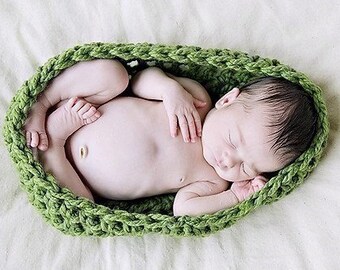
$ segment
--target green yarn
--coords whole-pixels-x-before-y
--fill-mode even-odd
[[[50,59],[28,80],[21,87],[12,100],[6,115],[3,132],[7,148],[20,174],[21,186],[28,194],[30,202],[37,208],[48,222],[66,234],[77,235],[111,236],[122,235],[143,235],[147,233],[160,233],[175,236],[204,236],[228,227],[261,205],[272,203],[288,194],[303,182],[317,164],[326,145],[329,129],[326,107],[321,95],[321,89],[301,73],[273,59],[263,58],[225,49],[206,49],[190,46],[171,46],[155,44],[127,44],[91,43],[69,49],[63,53]],[[278,175],[270,179],[263,189],[253,195],[248,199],[231,208],[209,215],[176,217],[172,216],[172,206],[174,195],[164,195],[132,201],[106,201],[96,204],[86,199],[77,197],[69,190],[58,186],[54,177],[44,171],[42,165],[33,158],[33,153],[26,145],[23,127],[28,111],[48,82],[65,69],[81,61],[86,61],[100,58],[120,60],[131,75],[148,66],[154,65],[174,74],[192,78],[207,86],[208,91],[214,101],[235,86],[245,84],[254,77],[265,76],[282,77],[300,85],[313,97],[318,113],[318,131],[310,147],[292,164],[281,170]]]

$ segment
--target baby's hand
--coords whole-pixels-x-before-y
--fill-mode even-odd
[[[253,194],[263,188],[263,187],[266,183],[268,181],[265,177],[261,176],[257,176],[252,180],[247,180],[243,181],[235,182],[231,185],[231,191],[234,193],[238,200],[240,202],[244,200]]]
[[[183,138],[185,142],[195,142],[197,137],[200,137],[202,132],[202,128],[200,116],[196,108],[203,107],[207,104],[204,102],[195,98],[183,88],[180,86],[169,90],[165,96],[163,96],[163,101],[166,111],[168,115],[170,127],[170,132],[172,137],[177,137],[177,128],[179,124],[181,130]]]

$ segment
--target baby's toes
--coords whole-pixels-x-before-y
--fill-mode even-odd
[[[26,135],[25,133],[26,137],[26,143],[28,147],[31,147],[31,132],[30,131],[26,131]]]
[[[90,110],[83,115],[84,122],[87,124],[89,124],[97,120],[101,115],[99,111],[94,107],[91,107]]]
[[[89,106],[86,106],[86,110],[82,110],[82,113],[79,115],[83,118],[81,119],[84,119],[88,118],[95,114],[97,110],[95,110],[97,109],[90,104],[86,104]]]
[[[73,109],[73,108],[79,101],[78,97],[73,97],[69,99],[65,104],[64,108],[69,111],[69,110]]]
[[[84,120],[85,124],[87,125],[92,123],[98,119],[101,115],[99,111],[96,112],[91,116],[85,119]]]
[[[26,143],[27,147],[31,147],[33,148],[38,146],[39,144],[39,135],[37,131],[26,131],[25,133]]]
[[[75,98],[74,105],[72,106],[72,110],[76,112],[78,112],[84,107],[88,104],[84,99],[81,99]],[[71,101],[70,103],[72,103]]]
[[[40,132],[39,135],[39,142],[38,149],[42,151],[46,151],[48,148],[48,138],[46,133],[44,132]]]
[[[27,131],[26,134],[26,142],[28,147],[32,147],[33,148],[37,147],[41,150],[43,151],[47,150],[48,146],[48,141],[47,134],[44,132],[31,131]]]
[[[28,138],[28,145],[32,147],[37,147],[39,143],[39,135],[37,131],[28,131],[29,134],[27,135],[26,133],[26,138]]]
[[[78,113],[84,120],[84,114],[86,113],[91,109],[92,105],[89,103],[84,104],[78,111]]]

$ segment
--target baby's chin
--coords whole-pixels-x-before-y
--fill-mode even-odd
[[[243,178],[245,179],[236,178],[232,176],[228,176],[224,170],[223,174],[220,169],[218,168],[220,167],[216,167],[212,165],[212,166],[217,174],[218,174],[218,176],[225,180],[229,182],[238,182],[247,180],[251,180],[249,179]]]
[[[225,175],[225,171],[223,174],[221,171],[218,166],[214,165],[211,165],[214,169],[218,176],[225,180],[230,182],[234,182],[235,181],[231,179]]]

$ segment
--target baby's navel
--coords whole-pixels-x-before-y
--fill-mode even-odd
[[[88,150],[86,146],[81,146],[79,152],[81,158],[85,158],[87,156],[88,152]]]

